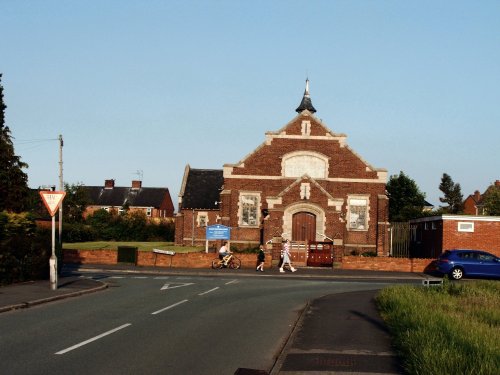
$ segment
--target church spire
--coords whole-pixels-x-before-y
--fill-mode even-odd
[[[310,98],[309,91],[309,81],[307,77],[306,81],[306,85],[303,97],[301,102],[299,106],[296,110],[296,112],[301,113],[302,111],[307,109],[310,112],[315,114],[316,110],[313,106]]]

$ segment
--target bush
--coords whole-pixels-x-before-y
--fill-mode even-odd
[[[159,222],[150,221],[143,212],[128,212],[124,214],[111,213],[104,210],[99,210],[89,217],[82,223],[63,223],[63,242],[70,242],[107,241],[174,241],[175,225],[173,222],[160,220]]]
[[[83,223],[73,223],[67,224],[63,222],[63,226],[62,237],[63,242],[89,242],[95,240],[95,232],[91,226]]]
[[[51,231],[45,230],[37,229],[34,219],[28,213],[13,214],[15,213],[0,212],[0,283],[5,284],[42,278],[47,278],[49,270],[49,259],[51,255]]]

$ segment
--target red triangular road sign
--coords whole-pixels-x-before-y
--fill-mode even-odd
[[[51,216],[54,216],[61,204],[66,194],[64,191],[39,191],[40,195],[43,201]]]

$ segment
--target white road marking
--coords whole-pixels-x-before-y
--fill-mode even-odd
[[[135,276],[131,278],[135,279],[146,279],[149,277],[145,276]]]
[[[162,280],[167,279],[170,277],[168,276],[160,276],[153,278],[156,280]]]
[[[111,330],[87,340],[75,345],[68,348],[55,353],[57,355],[65,354],[66,353],[73,350],[104,337],[118,331],[131,325],[131,323],[128,323],[121,326]]]
[[[235,280],[230,281],[225,284],[226,285],[230,285],[231,284],[236,283],[239,281],[235,279]]]
[[[122,276],[112,276],[109,278],[116,279],[123,279],[126,277]]]
[[[220,288],[219,287],[215,287],[215,288],[209,290],[201,293],[197,295],[199,295],[200,296],[206,294],[207,294],[216,290]]]
[[[160,290],[172,289],[187,286],[195,284],[193,283],[180,283],[179,285],[169,286],[172,284],[166,283]]]
[[[160,310],[156,311],[150,314],[154,315],[158,314],[162,312],[177,306],[183,303],[188,302],[188,300],[186,299],[164,308]]]

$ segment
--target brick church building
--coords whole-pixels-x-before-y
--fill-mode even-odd
[[[329,242],[346,254],[374,253],[387,256],[389,247],[388,228],[388,198],[385,192],[387,170],[372,166],[347,145],[345,134],[333,132],[313,114],[317,111],[312,104],[309,92],[309,81],[306,81],[306,88],[300,104],[296,111],[298,115],[280,129],[265,133],[265,141],[236,164],[224,164],[223,169],[193,169],[187,164],[179,195],[179,207],[176,219],[176,243],[186,245],[205,245],[206,226],[221,224],[230,228],[231,235],[230,244],[239,248],[254,247],[272,240],[290,239],[294,243],[307,247],[313,243]]]

